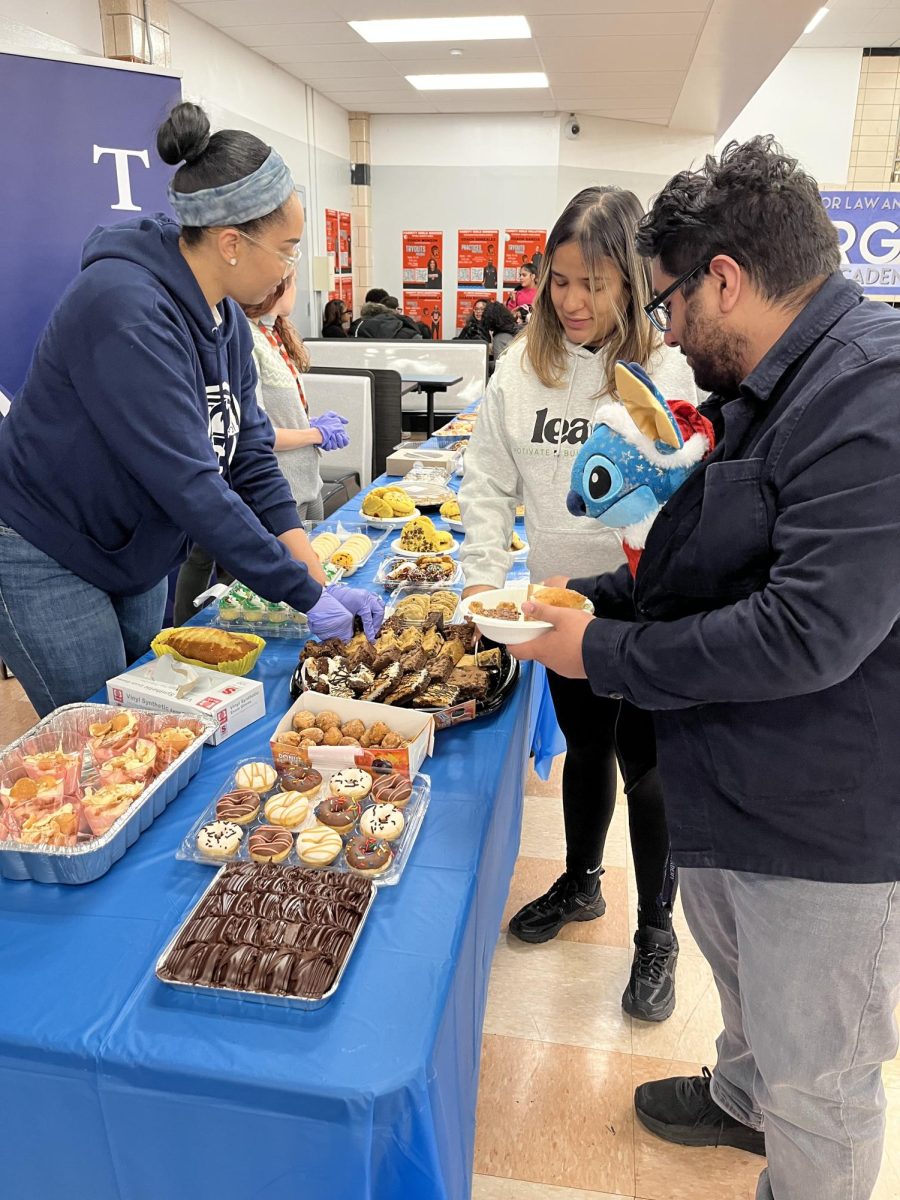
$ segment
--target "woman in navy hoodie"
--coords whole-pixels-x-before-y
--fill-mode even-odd
[[[384,608],[376,597],[357,589],[328,587],[297,516],[296,504],[274,457],[272,426],[255,401],[256,377],[249,326],[235,303],[258,304],[296,266],[305,218],[288,169],[277,153],[250,133],[228,129],[212,135],[202,108],[180,103],[158,132],[158,151],[165,162],[182,164],[168,190],[178,224],[161,215],[96,230],[85,244],[81,272],[62,297],[37,345],[25,382],[0,428],[0,655],[15,672],[39,714],[88,696],[145,651],[162,622],[168,573],[183,560],[190,541],[201,544],[228,570],[266,598],[306,612],[318,636],[349,636],[357,613],[371,636],[380,624]]]

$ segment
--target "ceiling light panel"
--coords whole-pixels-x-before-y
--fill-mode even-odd
[[[532,36],[529,24],[524,16],[481,16],[477,17],[438,18],[350,21],[349,26],[365,40],[371,43],[428,42],[449,42],[453,44],[466,41],[528,39]]]

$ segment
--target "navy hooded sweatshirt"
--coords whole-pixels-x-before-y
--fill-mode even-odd
[[[230,299],[219,304],[217,321],[178,246],[179,225],[159,215],[96,230],[85,243],[81,273],[63,295],[38,343],[27,377],[0,429],[0,518],[23,538],[96,587],[113,594],[134,595],[151,589],[185,557],[188,537],[264,597],[306,611],[319,599],[321,589],[276,537],[300,524],[295,501],[273,454],[273,427],[255,402],[256,376],[249,325]]]

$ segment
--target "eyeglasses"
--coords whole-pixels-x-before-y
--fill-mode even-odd
[[[290,254],[286,254],[271,247],[249,235],[239,230],[238,231],[242,237],[270,253],[279,257],[286,266],[285,275],[298,266],[302,258],[302,250],[298,247]]]
[[[680,276],[663,291],[652,297],[649,303],[644,306],[644,311],[652,323],[660,332],[665,333],[671,329],[671,319],[668,304],[670,297],[695,275],[699,272],[707,269],[708,262],[704,261]]]

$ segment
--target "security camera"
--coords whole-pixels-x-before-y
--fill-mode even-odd
[[[576,140],[581,135],[581,125],[579,120],[574,113],[570,113],[568,118],[565,123],[564,130],[566,137],[572,140]]]

